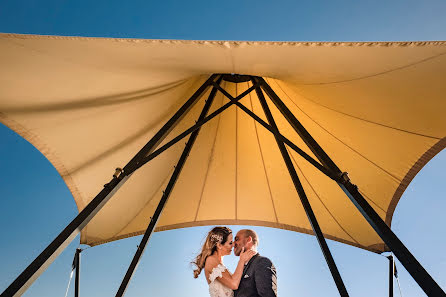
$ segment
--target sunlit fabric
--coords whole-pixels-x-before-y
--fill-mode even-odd
[[[282,100],[342,171],[348,172],[352,181],[385,222],[389,225],[400,197],[412,179],[431,158],[446,146],[446,42],[254,42],[147,40],[0,34],[0,121],[32,143],[54,166],[70,189],[80,212],[111,178],[117,167],[123,167],[212,73],[236,73],[263,77]],[[259,225],[312,234],[311,227],[272,134],[237,107],[231,107],[203,126],[194,146],[157,226],[157,231],[204,225]],[[144,233],[184,147],[186,138],[138,170],[81,232],[81,242],[92,246]],[[387,251],[386,246],[335,182],[325,176],[292,150],[288,149],[325,237],[375,252]],[[161,144],[165,143],[195,123],[210,92],[209,87],[207,91]],[[313,154],[268,98],[268,102],[281,133],[314,158]],[[256,93],[252,92],[240,102],[266,121]],[[250,81],[237,84],[223,81],[221,86],[235,97],[251,86]],[[212,105],[210,113],[229,101],[219,92]]]

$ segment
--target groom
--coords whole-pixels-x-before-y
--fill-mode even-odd
[[[261,256],[258,253],[253,256],[245,266],[238,289],[234,291],[234,297],[277,297],[277,283],[276,270],[273,264],[268,258]],[[234,240],[234,254],[239,257],[242,249],[246,250],[250,249],[257,251],[258,242],[258,237],[255,231],[248,229],[242,229],[237,234]]]

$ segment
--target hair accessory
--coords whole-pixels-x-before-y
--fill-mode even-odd
[[[212,240],[218,242],[216,243],[220,243],[223,239],[223,236],[219,234],[212,234],[211,237]]]

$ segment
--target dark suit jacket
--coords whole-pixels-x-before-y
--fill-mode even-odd
[[[257,254],[253,256],[245,267],[238,289],[234,291],[234,297],[277,297],[277,283],[276,270],[271,261],[267,258]]]

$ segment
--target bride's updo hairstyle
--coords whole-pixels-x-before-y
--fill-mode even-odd
[[[228,237],[232,232],[230,228],[224,227],[214,227],[208,234],[204,243],[200,254],[198,254],[194,261],[190,262],[197,267],[194,271],[194,278],[198,278],[199,275],[204,267],[207,257],[213,254],[217,249],[217,243],[223,244],[227,242]]]

